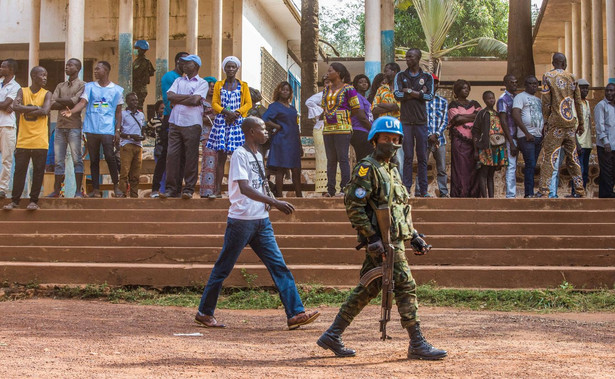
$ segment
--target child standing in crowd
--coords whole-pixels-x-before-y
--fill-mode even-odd
[[[205,101],[207,103],[204,108],[203,117],[203,125],[201,138],[202,150],[202,156],[200,180],[200,188],[199,190],[201,198],[215,198],[215,179],[217,164],[217,151],[207,148],[207,144],[213,125],[213,120],[215,116],[213,109],[211,105],[213,101],[213,96],[216,78],[209,76],[203,79],[208,82],[209,88]]]
[[[506,146],[506,142],[512,143],[512,139],[508,130],[502,127],[499,116],[494,108],[496,101],[494,93],[490,91],[483,92],[483,100],[486,104],[486,108],[482,109],[477,115],[471,130],[474,146],[474,158],[477,163],[480,197],[487,198],[485,197],[494,198],[494,172],[508,165],[508,158]]]
[[[39,210],[38,201],[43,180],[47,151],[49,146],[48,131],[48,117],[51,107],[52,94],[43,88],[47,82],[47,70],[39,65],[31,69],[30,75],[32,82],[32,86],[19,89],[12,106],[13,110],[20,114],[19,128],[14,159],[15,163],[15,169],[12,194],[12,202],[4,206],[4,210],[11,210],[18,207],[25,184],[29,164],[32,159],[33,170],[32,183],[30,193],[30,202],[26,209],[31,210]]]
[[[145,117],[143,113],[138,110],[139,103],[139,99],[136,93],[132,92],[126,95],[126,100],[127,108],[122,111],[122,119],[120,131],[120,158],[121,162],[120,167],[120,176],[119,187],[123,194],[128,194],[127,189],[127,182],[131,183],[129,197],[138,198],[138,189],[142,160],[142,142],[145,138],[143,135],[143,127],[145,123]]]
[[[291,85],[285,81],[279,84],[274,91],[273,102],[263,116],[263,120],[267,125],[276,131],[271,138],[271,143],[269,155],[267,162],[268,168],[275,173],[275,196],[282,197],[283,183],[284,175],[287,169],[291,169],[294,188],[296,197],[302,197],[301,186],[301,158],[303,154],[299,133],[299,127],[297,123],[297,111],[290,103],[293,95],[293,91]]]
[[[234,56],[230,56],[223,59],[222,66],[227,78],[215,84],[212,102],[212,107],[216,115],[206,148],[212,149],[218,152],[218,159],[215,180],[215,197],[221,197],[221,188],[227,156],[243,144],[245,140],[241,127],[244,118],[252,107],[251,97],[248,84],[236,78],[237,72],[241,66],[240,60]]]
[[[325,196],[331,197],[336,195],[336,174],[338,163],[341,171],[341,188],[344,188],[350,179],[350,167],[348,154],[352,130],[351,117],[362,113],[356,89],[350,84],[350,74],[343,64],[335,62],[329,66],[327,77],[332,84],[325,88],[322,101],[322,106],[324,110],[325,120],[323,135],[327,160],[327,192]],[[343,196],[342,192],[337,196]]]

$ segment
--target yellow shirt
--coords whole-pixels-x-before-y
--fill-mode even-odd
[[[396,104],[400,109],[400,104],[395,97],[393,92],[388,84],[383,84],[378,88],[372,104],[372,111],[379,104]],[[396,111],[386,112],[379,115],[377,117],[389,116],[400,119],[400,111],[398,110]]]
[[[48,116],[31,117],[22,113],[20,119],[16,148],[31,149],[48,149],[49,145],[48,128]],[[33,105],[41,107],[44,105],[45,97],[48,91],[44,89],[40,89],[37,93],[33,94],[29,87],[22,88],[23,98],[23,105]]]

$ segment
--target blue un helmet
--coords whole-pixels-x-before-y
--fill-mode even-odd
[[[137,40],[134,45],[135,48],[139,48],[143,50],[149,50],[149,43],[145,40]]]
[[[374,121],[368,135],[368,141],[371,142],[375,137],[379,133],[391,133],[400,135],[403,140],[403,131],[401,122],[397,119],[393,117],[389,116],[384,116],[380,117]]]

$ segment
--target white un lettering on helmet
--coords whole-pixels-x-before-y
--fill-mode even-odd
[[[392,121],[387,120],[385,123],[385,127],[388,129],[396,129],[396,124],[395,126],[396,121]]]

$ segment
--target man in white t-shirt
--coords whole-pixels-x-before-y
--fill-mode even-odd
[[[249,245],[269,270],[287,314],[287,325],[291,330],[312,322],[321,314],[317,311],[306,312],[297,290],[294,278],[285,263],[281,252],[277,244],[268,214],[269,207],[274,207],[286,214],[291,214],[294,210],[293,205],[268,196],[264,190],[265,180],[262,155],[258,151],[258,147],[264,143],[268,138],[264,122],[256,117],[247,117],[242,124],[242,129],[245,136],[245,144],[233,152],[229,172],[229,199],[231,203],[229,210],[226,230],[222,250],[213,268],[201,299],[195,322],[203,327],[226,327],[215,319],[214,313],[223,282],[231,272],[242,250]]]
[[[534,197],[534,175],[536,163],[541,150],[542,134],[544,125],[541,100],[534,95],[538,89],[538,81],[535,76],[531,75],[525,79],[525,91],[515,96],[513,102],[512,116],[517,126],[517,144],[523,155],[525,167],[524,172],[525,198],[530,198]]]

